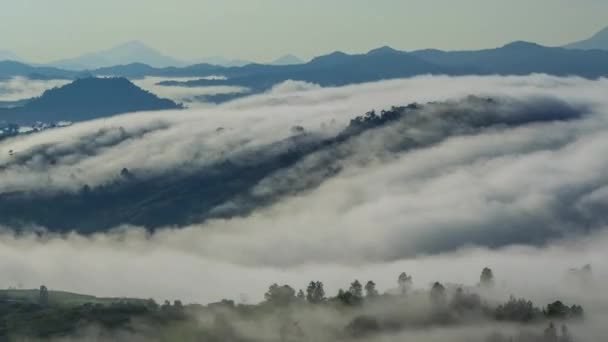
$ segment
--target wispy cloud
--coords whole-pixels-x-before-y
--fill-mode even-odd
[[[67,84],[70,81],[60,80],[31,80],[20,77],[16,77],[6,80],[0,80],[0,101],[4,101],[8,102],[21,100],[39,96],[46,90]]]

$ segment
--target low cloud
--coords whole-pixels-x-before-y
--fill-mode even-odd
[[[323,280],[332,294],[354,279],[374,279],[383,290],[394,286],[396,275],[404,270],[414,275],[417,286],[426,288],[432,280],[475,283],[483,266],[491,266],[505,284],[504,298],[512,291],[545,302],[560,295],[593,306],[594,295],[586,295],[562,285],[566,269],[592,262],[598,281],[608,280],[605,247],[607,161],[602,157],[608,145],[608,103],[603,96],[608,82],[536,75],[525,77],[425,77],[327,89],[305,87],[254,96],[211,108],[123,115],[0,142],[0,194],[25,192],[35,199],[43,192],[77,193],[85,183],[93,187],[112,183],[124,167],[143,179],[159,179],[178,170],[197,172],[225,159],[238,163],[265,156],[303,134],[314,142],[337,136],[356,115],[414,102],[449,101],[445,104],[430,105],[391,124],[358,135],[335,149],[317,149],[287,167],[268,173],[242,193],[252,200],[280,192],[278,199],[253,208],[247,215],[210,219],[181,227],[158,227],[152,234],[143,227],[121,227],[112,233],[55,235],[51,233],[7,233],[0,235],[0,271],[5,282],[21,282],[32,288],[43,282],[51,287],[98,294],[180,299],[203,302],[245,294],[255,302],[271,282],[289,283],[298,289],[312,279]],[[241,205],[236,197],[219,204],[220,210]],[[488,104],[483,97],[492,97],[498,102]],[[336,172],[323,174],[330,165]]]
[[[17,77],[5,80],[0,80],[0,101],[8,102],[28,99],[42,95],[43,92],[49,89],[62,86],[70,82],[69,81],[63,80],[32,80],[21,77]]]
[[[149,77],[139,80],[133,80],[134,84],[162,98],[167,98],[190,107],[210,106],[211,104],[205,102],[205,96],[241,93],[245,93],[249,90],[243,87],[229,86],[211,86],[191,87],[169,86],[165,86],[158,84],[164,81],[175,81],[175,78]],[[179,78],[178,81],[186,81],[199,79],[201,78]]]
[[[0,270],[4,275],[0,286],[22,286],[33,289],[44,283],[51,288],[95,294],[99,296],[119,296],[152,297],[158,300],[179,299],[189,302],[207,303],[226,298],[252,303],[260,302],[269,285],[275,282],[289,284],[297,289],[305,288],[310,280],[323,280],[328,295],[335,295],[339,288],[346,288],[355,278],[361,281],[374,280],[382,292],[397,288],[397,276],[404,271],[413,276],[415,289],[428,289],[435,280],[449,284],[477,285],[482,267],[491,266],[496,276],[496,301],[506,300],[512,294],[529,298],[541,305],[558,299],[581,304],[590,312],[603,311],[608,303],[602,297],[603,285],[608,279],[608,266],[604,247],[608,240],[605,232],[578,239],[557,241],[545,247],[513,246],[495,250],[479,247],[464,248],[454,252],[410,258],[391,262],[373,263],[341,264],[332,261],[280,268],[261,264],[244,265],[226,262],[202,255],[196,250],[177,245],[167,233],[152,236],[140,230],[131,230],[127,233],[99,234],[87,237],[75,235],[63,236],[15,235],[4,233],[0,240]],[[569,282],[567,277],[569,269],[587,264],[593,264],[593,283],[583,291],[578,284]],[[283,251],[277,251],[278,258]]]

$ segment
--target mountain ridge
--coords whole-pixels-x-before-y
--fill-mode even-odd
[[[135,63],[144,63],[154,67],[183,66],[187,63],[166,55],[155,49],[150,47],[140,41],[132,40],[104,50],[86,53],[76,57],[56,61],[50,63],[51,66],[60,67],[76,70],[87,70],[108,67],[115,65]]]
[[[15,77],[27,77],[33,79],[71,79],[77,77],[80,73],[80,72],[61,69],[60,68],[40,66],[34,66],[17,61],[9,60],[0,61],[0,79]]]
[[[143,90],[135,85],[125,78],[95,78],[91,77],[78,79],[64,86],[47,90],[39,97],[33,98],[20,107],[0,109],[0,121],[24,125],[31,124],[35,122],[54,122],[67,121],[74,122],[87,120],[119,114],[138,111],[176,109],[182,106],[168,99],[162,99],[151,93]]]
[[[289,80],[296,80],[314,83],[324,86],[337,86],[430,74],[437,74],[454,76],[465,75],[522,75],[541,73],[558,76],[576,76],[588,78],[595,78],[608,75],[608,51],[594,50],[590,51],[574,50],[557,47],[548,47],[525,41],[515,41],[493,49],[462,51],[445,51],[432,49],[409,52],[401,51],[386,46],[371,50],[364,54],[349,54],[339,51],[316,57],[309,62],[299,65],[276,66],[253,64],[238,68],[229,68],[219,71],[227,79],[204,79],[184,81],[166,81],[159,84],[169,86],[212,86],[217,85],[245,87],[251,89],[251,93],[267,91],[275,84]]]
[[[595,78],[608,75],[608,51],[598,50],[582,50],[543,46],[532,42],[515,41],[496,48],[478,50],[444,51],[436,49],[429,49],[406,52],[387,46],[380,47],[361,54],[349,54],[338,51],[316,57],[306,63],[279,65],[252,63],[241,66],[225,67],[203,63],[181,67],[169,67],[159,68],[143,63],[122,64],[83,72],[45,67],[36,67],[16,62],[0,62],[0,78],[20,76],[38,78],[53,78],[74,79],[87,74],[91,75],[125,77],[134,79],[148,76],[163,77],[199,77],[196,81],[183,81],[175,80],[162,83],[161,85],[186,86],[232,85],[253,88],[254,91],[267,90],[273,85],[290,79],[316,83],[327,86],[333,86],[428,74],[463,75],[522,75],[534,73],[542,73],[558,76],[576,76],[588,78]],[[227,80],[209,80],[204,78],[216,75],[226,76]]]
[[[593,49],[608,50],[608,26],[607,26],[596,33],[589,38],[579,41],[568,44],[564,46],[565,48],[574,49],[589,50]]]

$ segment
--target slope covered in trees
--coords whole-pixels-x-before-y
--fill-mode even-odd
[[[88,78],[79,79],[62,87],[47,90],[39,97],[26,102],[23,106],[5,109],[0,109],[0,121],[21,124],[32,124],[38,121],[49,123],[63,121],[81,121],[128,112],[175,109],[182,107],[169,99],[160,99],[155,95],[139,88],[125,78]]]
[[[56,231],[67,231],[75,228],[84,233],[106,230],[124,224],[140,225],[151,229],[172,225],[182,226],[210,219],[245,215],[256,209],[273,203],[284,197],[312,189],[342,171],[342,162],[360,153],[352,146],[365,146],[371,138],[395,137],[394,141],[384,145],[371,145],[366,157],[388,155],[430,146],[451,136],[471,134],[490,127],[518,126],[536,123],[578,119],[582,114],[579,110],[558,101],[541,105],[472,97],[444,103],[414,104],[378,112],[372,111],[354,119],[334,136],[327,137],[307,132],[305,127],[294,126],[288,138],[245,151],[233,157],[210,160],[202,166],[188,165],[157,175],[143,175],[138,172],[138,165],[122,165],[116,171],[116,177],[112,182],[96,186],[83,185],[78,192],[48,192],[37,194],[16,192],[0,194],[0,222],[15,227],[30,223],[43,226]],[[7,166],[27,164],[30,159],[51,167],[69,151],[59,152],[51,146],[43,146],[41,150],[15,151]],[[272,174],[293,168],[306,170],[302,176],[292,182],[274,185],[272,191],[262,194],[255,193],[253,189]],[[117,127],[97,131],[92,139],[107,141],[108,147],[133,135],[123,128]],[[92,146],[84,137],[80,148],[90,154]],[[427,135],[407,134],[410,130],[425,131]],[[223,128],[217,128],[216,135],[223,135]],[[440,132],[436,132],[437,127],[443,127]]]

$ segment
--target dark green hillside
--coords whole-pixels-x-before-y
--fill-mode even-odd
[[[82,78],[62,87],[46,90],[44,94],[27,102],[23,106],[7,109],[0,109],[0,121],[22,124],[30,124],[38,121],[47,122],[69,121],[74,122],[88,120],[118,114],[130,112],[175,109],[182,107],[171,100],[158,98],[157,96],[138,87],[125,78]]]

